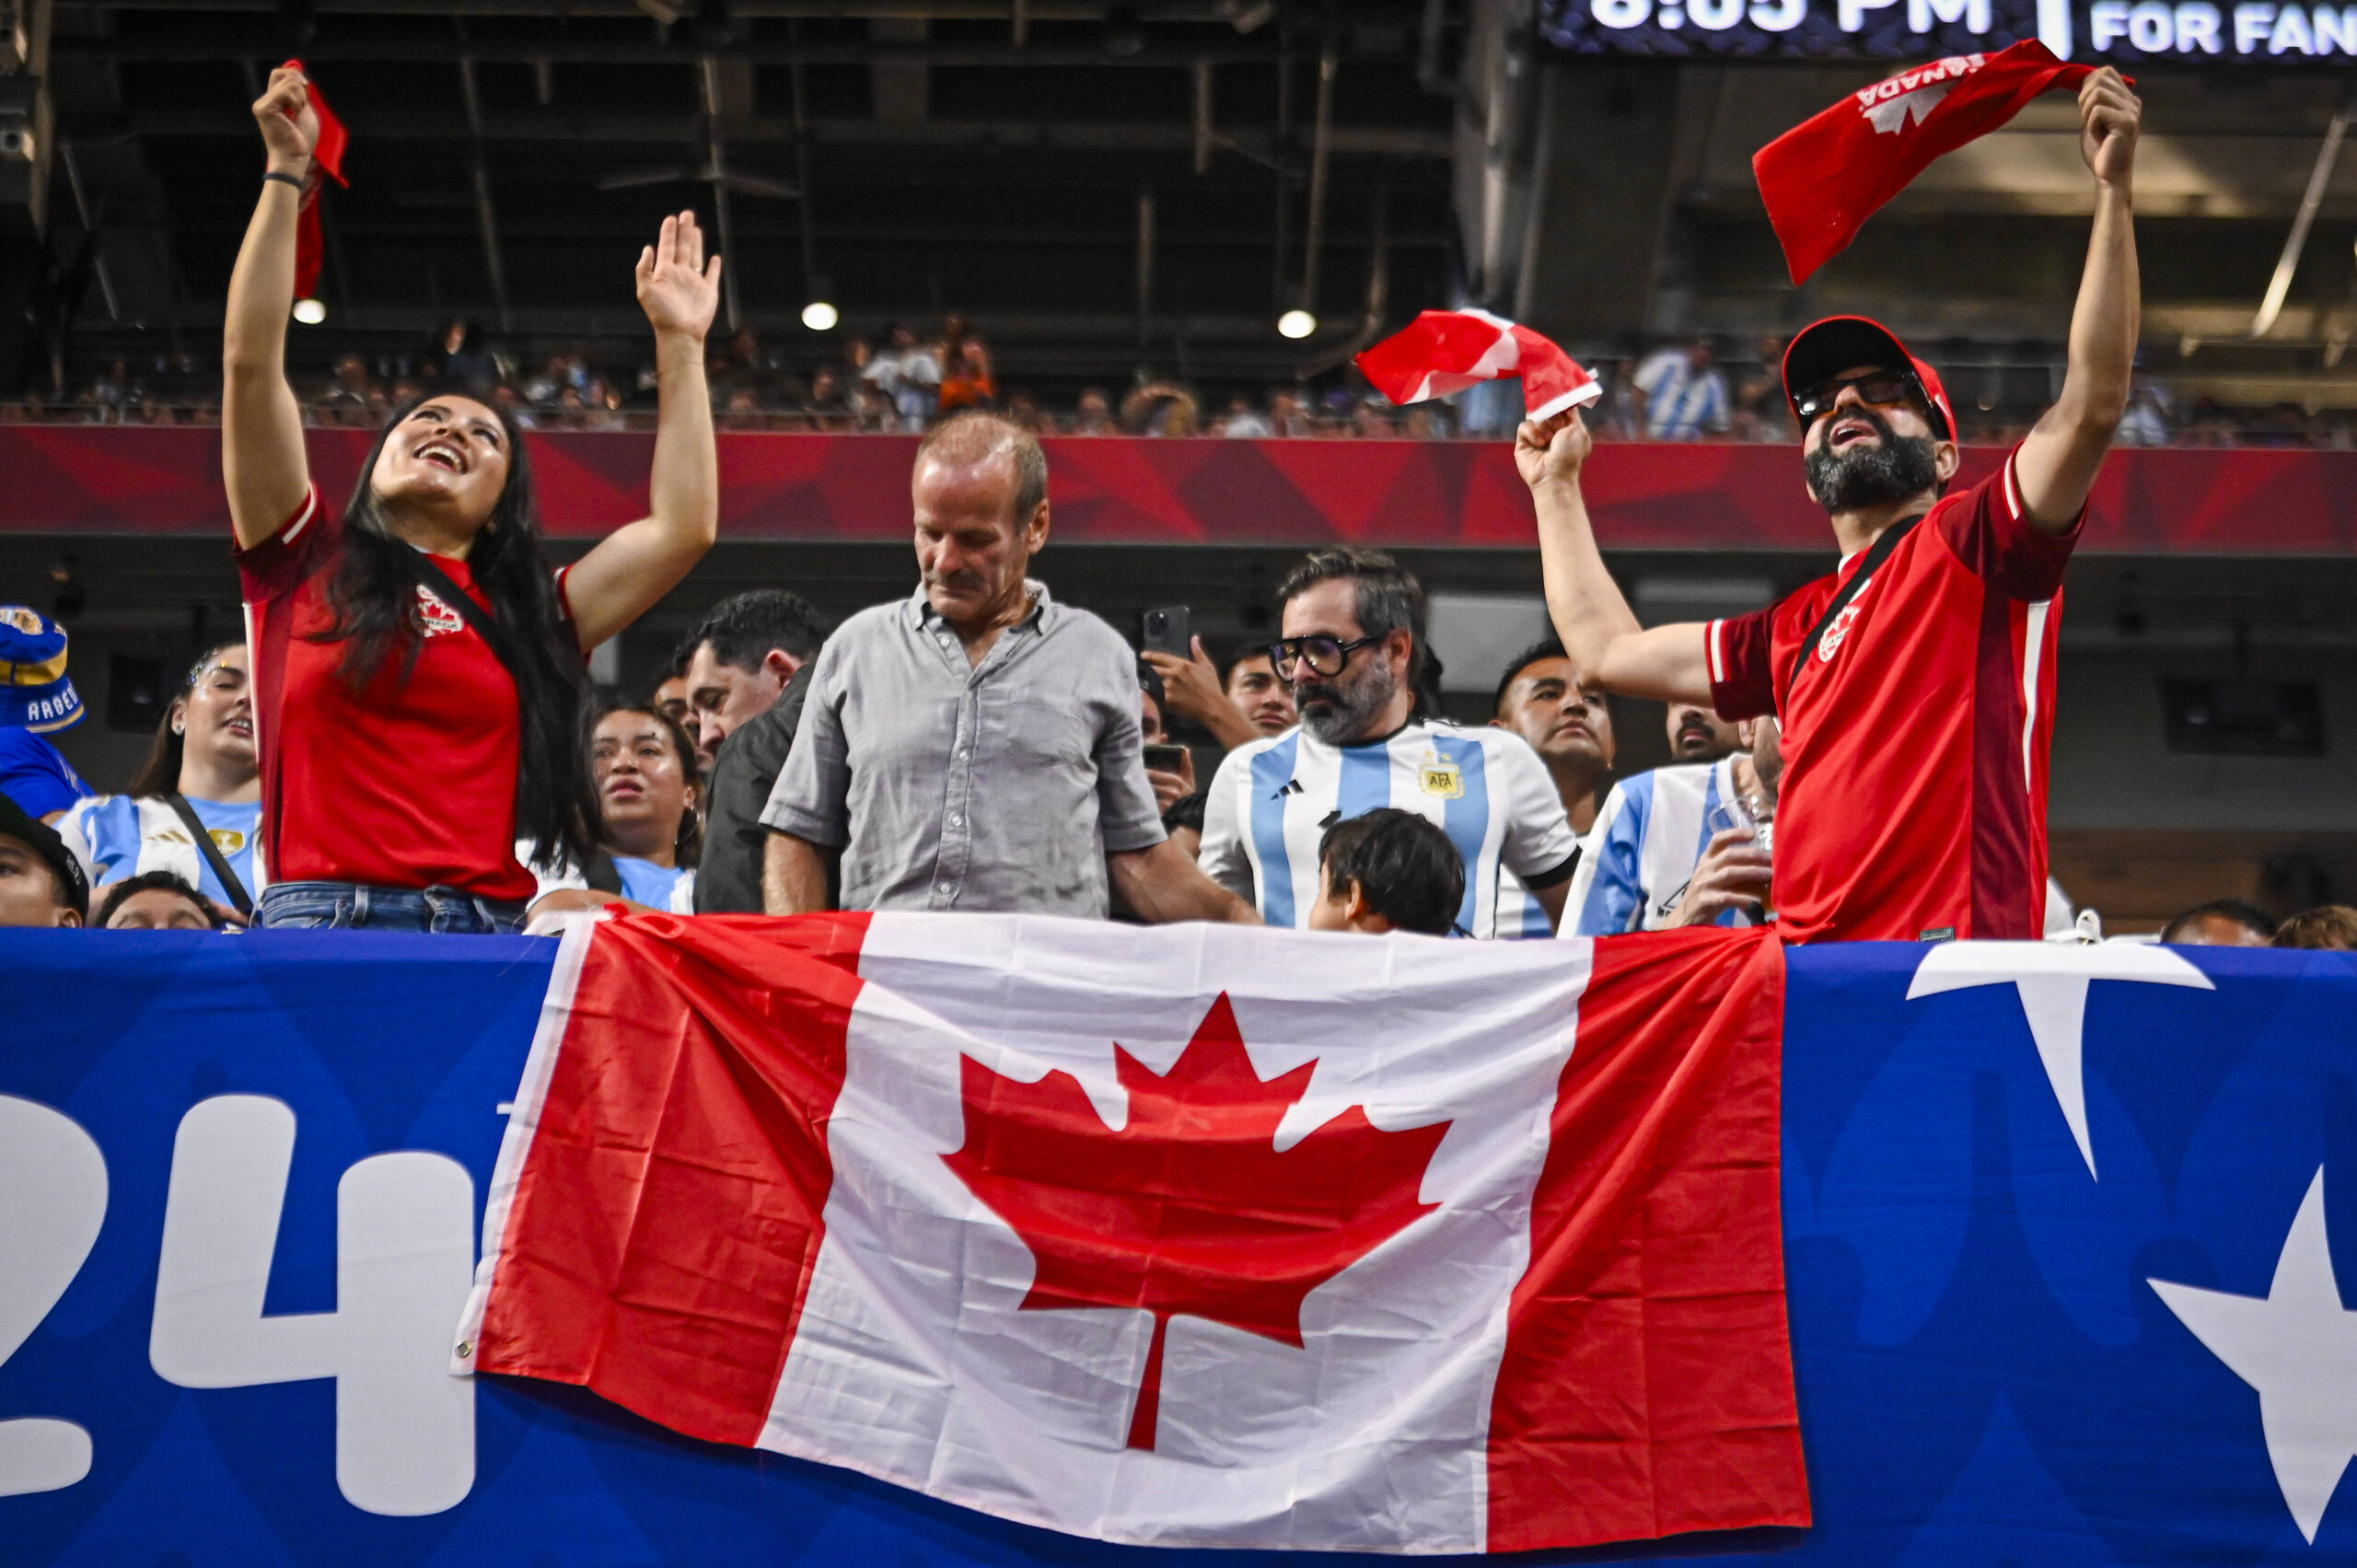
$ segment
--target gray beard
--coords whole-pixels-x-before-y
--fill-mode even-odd
[[[1397,690],[1387,665],[1371,665],[1366,673],[1355,681],[1328,685],[1322,690],[1333,691],[1340,700],[1329,704],[1320,697],[1304,701],[1300,687],[1295,691],[1303,726],[1323,743],[1339,747],[1353,744],[1365,736],[1373,720],[1392,701]]]
[[[1876,414],[1864,416],[1878,428],[1879,440],[1866,448],[1853,447],[1840,455],[1820,448],[1805,456],[1805,476],[1812,494],[1829,513],[1845,512],[1905,501],[1934,488],[1938,482],[1933,440],[1926,437],[1900,437]]]

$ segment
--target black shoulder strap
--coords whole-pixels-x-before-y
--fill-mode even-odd
[[[414,552],[420,574],[429,590],[447,603],[485,641],[500,662],[514,675],[517,664],[505,631],[496,621],[469,594],[437,565],[430,553],[421,551]]]
[[[1903,519],[1887,527],[1870,547],[1860,568],[1837,593],[1800,645],[1800,650],[1791,677],[1795,685],[1822,636],[1839,615],[1867,585],[1868,581],[1928,513],[1923,513]]]
[[[178,792],[171,792],[162,797],[178,816],[192,837],[199,851],[241,915],[250,915],[253,910],[250,896],[188,800]]]
[[[618,867],[611,854],[601,846],[593,850],[584,868],[584,879],[590,889],[621,897],[624,891]]]

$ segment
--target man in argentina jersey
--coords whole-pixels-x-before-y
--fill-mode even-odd
[[[1763,795],[1772,803],[1775,789],[1770,769],[1775,743],[1771,725],[1744,726],[1746,743],[1760,738],[1759,760],[1740,749],[1713,762],[1669,765],[1616,783],[1584,844],[1584,855],[1571,885],[1563,935],[1587,936],[1660,929],[1696,922],[1699,914],[1724,927],[1754,924],[1755,899],[1712,900],[1727,907],[1698,912],[1695,885],[1714,833],[1746,820],[1726,804]],[[1758,879],[1758,891],[1765,892],[1764,877]]]
[[[1538,753],[1563,803],[1573,832],[1585,838],[1597,819],[1601,796],[1610,776],[1616,748],[1610,711],[1602,697],[1580,691],[1561,642],[1550,634],[1524,651],[1503,671],[1494,698],[1492,725],[1521,736]],[[1496,927],[1501,935],[1544,937],[1557,934],[1555,915],[1509,871],[1502,874]],[[1578,881],[1575,876],[1567,909],[1576,912]]]
[[[1579,849],[1554,783],[1529,743],[1503,728],[1469,728],[1414,717],[1414,677],[1423,655],[1424,599],[1418,581],[1381,552],[1337,549],[1311,556],[1282,585],[1283,639],[1271,649],[1279,677],[1289,681],[1303,719],[1299,728],[1234,749],[1224,760],[1208,792],[1200,865],[1217,883],[1255,904],[1270,925],[1301,926],[1319,892],[1318,844],[1330,824],[1387,806],[1413,812],[1442,827],[1465,858],[1467,885],[1457,924],[1471,936],[1522,935],[1520,925],[1500,929],[1497,899],[1504,871],[1518,877],[1545,911],[1549,930],[1560,916]]]

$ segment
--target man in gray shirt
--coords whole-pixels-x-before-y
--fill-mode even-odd
[[[1036,437],[998,415],[969,412],[935,426],[919,447],[912,482],[915,546],[923,582],[911,599],[865,610],[842,624],[817,659],[798,733],[761,820],[771,829],[762,887],[769,913],[848,909],[998,911],[1104,918],[1111,888],[1144,920],[1259,920],[1250,905],[1217,886],[1166,837],[1144,769],[1136,657],[1113,630],[1089,612],[1059,605],[1026,571],[1050,532],[1046,462]]]

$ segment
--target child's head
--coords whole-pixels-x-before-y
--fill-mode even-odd
[[[1467,881],[1461,854],[1442,829],[1414,813],[1387,807],[1340,822],[1327,831],[1320,846],[1321,891],[1306,923],[1312,929],[1379,934],[1396,929],[1446,936],[1456,923]]]

